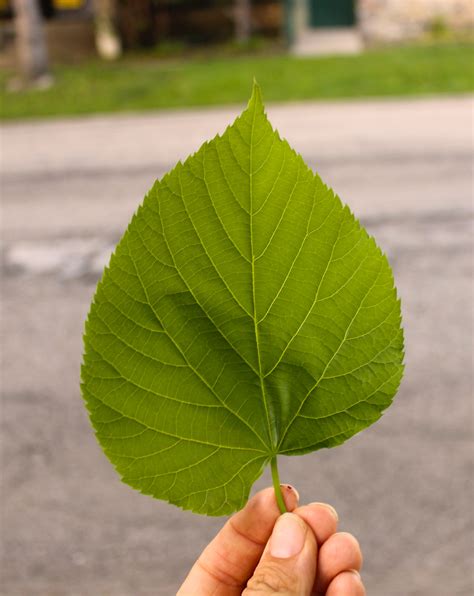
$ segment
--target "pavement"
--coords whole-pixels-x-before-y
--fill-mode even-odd
[[[79,391],[82,327],[99,273],[151,182],[230,123],[241,107],[6,124],[1,127],[2,215],[2,432],[1,517],[2,577],[0,593],[5,596],[163,596],[175,593],[192,562],[225,520],[198,516],[144,496],[121,483],[93,437]],[[472,337],[473,102],[470,96],[419,99],[271,105],[267,109],[273,124],[352,208],[389,256],[402,300],[406,338],[406,374],[394,403],[380,421],[342,446],[300,457],[281,458],[281,479],[298,487],[303,501],[328,501],[338,509],[342,528],[359,537],[365,557],[363,574],[369,596],[472,596],[474,589],[472,558],[473,531],[472,482],[473,478]],[[255,489],[271,483],[267,471]]]

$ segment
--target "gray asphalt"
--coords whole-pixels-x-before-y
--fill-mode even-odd
[[[1,521],[2,571],[1,594],[8,596],[130,596],[174,594],[194,559],[225,520],[197,516],[139,494],[121,483],[95,441],[79,393],[82,325],[102,266],[151,182],[225,126],[240,110],[233,108],[9,124],[2,127],[2,428]],[[269,106],[268,114],[281,133],[351,206],[390,257],[402,299],[406,337],[406,374],[396,401],[379,422],[340,447],[296,458],[281,458],[281,479],[298,487],[303,501],[328,501],[338,509],[342,528],[357,534],[366,557],[363,573],[369,596],[471,596],[474,592],[472,549],[473,544],[472,279],[472,97],[396,101],[346,102]],[[255,488],[270,484],[267,472]]]

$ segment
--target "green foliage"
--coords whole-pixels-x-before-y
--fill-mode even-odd
[[[78,65],[55,68],[55,84],[51,89],[8,94],[4,89],[7,75],[0,72],[0,117],[4,119],[142,110],[223,104],[247,99],[249,78],[255,75],[265,90],[267,100],[278,101],[323,99],[353,97],[395,96],[440,93],[456,93],[472,91],[474,87],[472,72],[472,44],[441,44],[371,50],[360,55],[305,58],[279,55],[229,57],[230,47],[214,48],[200,59],[192,58],[170,60],[156,59],[152,51],[147,55],[129,56],[116,63],[91,62]],[[271,49],[264,47],[263,52],[268,53]]]
[[[274,130],[266,118],[257,86],[246,110],[224,134],[213,139],[155,184],[133,218],[99,284],[86,325],[82,388],[99,441],[125,482],[146,493],[200,513],[224,515],[242,506],[265,465],[277,454],[295,455],[338,445],[379,418],[394,396],[402,376],[403,338],[400,323],[400,307],[388,261],[351,213]]]

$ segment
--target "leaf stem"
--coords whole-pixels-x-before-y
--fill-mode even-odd
[[[279,509],[282,514],[288,511],[286,507],[281,489],[277,461],[277,456],[275,455],[271,460],[271,470],[274,489],[277,502]]]

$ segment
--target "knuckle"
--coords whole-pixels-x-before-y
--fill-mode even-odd
[[[288,595],[293,594],[297,583],[296,579],[290,572],[271,562],[269,562],[260,566],[256,571],[254,575],[249,581],[246,589],[243,593],[243,596],[248,596],[260,594],[275,594]]]

